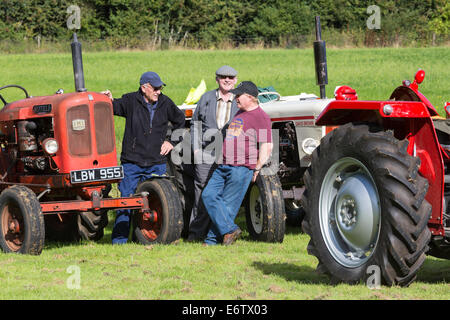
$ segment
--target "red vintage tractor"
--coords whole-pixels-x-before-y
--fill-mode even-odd
[[[418,89],[418,85],[424,80],[425,72],[419,69],[413,82],[405,80],[386,101],[358,101],[355,91],[347,87],[347,94],[339,95],[322,111],[315,124],[321,126],[339,126],[320,140],[320,146],[313,152],[311,164],[304,176],[306,189],[302,201],[306,214],[302,227],[311,238],[307,251],[319,259],[318,270],[330,275],[333,281],[352,283],[366,280],[372,275],[370,266],[377,266],[381,272],[382,284],[407,286],[414,280],[427,255],[450,259],[450,175],[448,171],[450,162],[450,121],[439,117],[437,111]]]
[[[118,183],[123,176],[123,168],[117,164],[113,110],[111,101],[103,94],[85,90],[81,54],[81,45],[74,34],[72,49],[76,93],[64,93],[60,90],[52,96],[30,97],[25,89],[17,85],[2,86],[0,90],[11,87],[22,89],[26,99],[8,103],[0,96],[5,106],[0,112],[0,246],[3,251],[30,254],[41,254],[45,238],[60,240],[71,240],[78,239],[99,240],[103,235],[103,231],[108,222],[107,211],[114,209],[133,209],[134,238],[143,243],[170,243],[180,237],[182,226],[182,211],[177,191],[171,181],[165,178],[155,178],[144,182],[138,186],[138,193],[133,197],[115,198],[107,197],[113,183]]]

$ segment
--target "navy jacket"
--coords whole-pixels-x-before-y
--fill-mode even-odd
[[[143,167],[165,163],[167,157],[160,155],[161,146],[166,138],[169,120],[172,124],[173,130],[184,127],[185,121],[185,115],[175,104],[171,99],[161,93],[158,99],[158,103],[153,117],[152,128],[150,125],[150,113],[147,107],[143,96],[139,89],[137,92],[127,93],[120,98],[113,100],[114,115],[126,117],[125,130],[122,145],[121,162],[124,163],[130,162]],[[170,141],[173,145],[176,141]]]

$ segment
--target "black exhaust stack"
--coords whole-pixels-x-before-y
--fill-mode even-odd
[[[314,41],[314,53],[316,74],[316,78],[317,84],[320,88],[320,98],[325,100],[326,96],[326,92],[325,87],[328,83],[327,69],[326,54],[326,47],[325,42],[321,38],[321,32],[320,17],[316,15],[315,19],[316,37],[316,41]]]
[[[72,54],[73,68],[74,72],[75,90],[78,92],[86,92],[84,77],[82,58],[81,45],[82,44],[78,41],[76,33],[74,33],[73,36],[73,40],[71,44]]]

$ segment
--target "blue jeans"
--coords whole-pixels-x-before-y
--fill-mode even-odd
[[[148,179],[153,175],[163,175],[166,171],[166,164],[159,164],[147,167],[141,167],[135,164],[129,163],[123,163],[124,175],[124,179],[120,182],[118,187],[122,197],[128,197],[134,195],[138,184],[139,183]],[[124,210],[116,210],[116,218],[112,233],[112,244],[123,244],[127,242],[129,236],[131,211],[132,210],[126,209]]]
[[[220,165],[214,172],[202,194],[202,199],[205,207],[212,221],[212,224],[205,240],[206,244],[217,244],[223,240],[223,235],[234,231],[239,228],[234,222],[247,190],[253,176],[253,171],[243,166],[238,166]]]

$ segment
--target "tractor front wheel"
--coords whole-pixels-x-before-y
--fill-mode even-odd
[[[24,186],[17,185],[6,189],[0,194],[0,232],[1,230],[0,245],[1,249],[5,252],[13,252],[25,254],[39,255],[43,249],[45,238],[45,227],[44,218],[41,212],[41,208],[36,196],[32,190]]]
[[[420,159],[407,154],[408,140],[399,141],[391,133],[364,125],[347,124],[336,129],[322,139],[320,146],[314,151],[310,167],[305,175],[306,190],[302,199],[306,214],[303,224],[303,230],[311,237],[307,252],[317,257],[319,261],[318,270],[330,275],[333,282],[355,283],[372,279],[373,270],[380,269],[379,280],[386,285],[400,285],[405,286],[412,282],[425,259],[425,255],[431,235],[427,225],[431,212],[431,206],[424,198],[428,188],[428,181],[418,174]]]
[[[156,179],[144,181],[137,188],[136,193],[147,193],[150,210],[148,213],[134,212],[133,217],[134,235],[136,240],[140,243],[146,245],[157,243],[166,244],[172,243],[180,238],[183,227],[183,211],[179,193],[175,186],[170,180],[162,178],[154,178]]]

